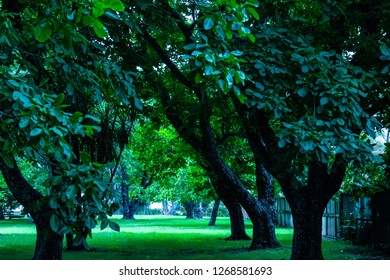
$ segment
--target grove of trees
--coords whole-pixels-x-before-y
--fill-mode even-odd
[[[323,259],[321,244],[322,215],[328,202],[344,186],[354,189],[354,180],[365,180],[363,173],[373,178],[368,187],[379,191],[389,186],[389,144],[380,153],[374,152],[374,140],[381,129],[390,126],[388,83],[390,68],[389,19],[390,2],[382,0],[305,0],[255,1],[219,0],[215,1],[175,0],[148,1],[93,0],[18,1],[4,0],[0,3],[0,139],[1,200],[6,195],[13,197],[31,216],[38,231],[34,259],[61,259],[64,234],[72,245],[88,248],[87,239],[94,227],[120,229],[109,217],[123,201],[124,218],[133,219],[136,208],[146,202],[144,196],[153,196],[155,200],[179,201],[189,208],[203,199],[222,201],[229,211],[231,223],[231,240],[247,239],[241,209],[245,209],[253,226],[250,250],[280,247],[275,232],[275,187],[280,188],[291,207],[294,221],[292,259]]]

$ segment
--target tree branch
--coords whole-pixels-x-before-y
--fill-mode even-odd
[[[8,187],[14,196],[18,201],[21,204],[29,211],[33,207],[34,203],[42,198],[42,194],[35,190],[26,180],[20,170],[14,158],[13,159],[14,167],[10,168],[5,162],[3,158],[0,155],[0,169],[6,182]]]
[[[191,81],[187,78],[173,62],[162,47],[159,44],[147,31],[145,28],[142,31],[142,35],[145,40],[151,45],[154,50],[164,63],[170,70],[171,72],[179,81],[181,83],[195,93],[199,100],[203,100],[203,95],[200,89]]]

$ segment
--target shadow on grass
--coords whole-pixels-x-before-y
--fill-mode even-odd
[[[182,217],[141,216],[134,220],[114,219],[121,227],[120,233],[107,229],[101,232],[98,228],[93,231],[93,238],[88,240],[91,250],[90,252],[64,251],[63,258],[70,260],[190,260],[280,260],[290,259],[293,230],[284,228],[276,228],[277,240],[282,244],[281,248],[251,251],[247,250],[251,241],[228,241],[224,239],[230,235],[230,226],[228,218],[218,218],[216,226],[207,226],[208,220],[189,220]],[[35,226],[28,220],[13,220],[11,221],[0,221],[0,259],[32,259],[35,242]],[[355,246],[343,241],[325,240],[323,244],[323,251],[325,259],[389,259],[389,251],[380,253],[361,247]],[[252,226],[249,221],[246,221],[247,234],[251,234]]]

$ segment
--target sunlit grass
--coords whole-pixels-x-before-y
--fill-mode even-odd
[[[293,233],[292,229],[278,228],[276,231],[278,240],[281,244],[282,248],[252,251],[247,251],[251,241],[225,241],[224,238],[228,237],[230,232],[229,218],[218,218],[216,227],[207,226],[208,220],[188,220],[183,217],[149,216],[137,216],[135,220],[123,220],[118,217],[114,220],[121,225],[121,233],[107,229],[103,231],[95,229],[93,233],[93,239],[89,239],[88,242],[92,250],[88,252],[64,251],[63,258],[76,260],[87,259],[97,260],[101,259],[106,260],[123,259],[151,260],[200,259],[206,260],[231,259],[259,259],[270,260],[274,259],[281,260],[290,258],[292,238]],[[33,253],[35,240],[35,227],[28,219],[16,219],[11,221],[0,221],[0,259],[31,259]],[[323,240],[323,251],[325,259],[362,259],[371,258],[371,252],[366,248],[354,246],[342,241]],[[250,235],[252,228],[250,222],[246,221],[247,231]]]

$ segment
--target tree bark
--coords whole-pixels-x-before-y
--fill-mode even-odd
[[[36,260],[62,260],[62,251],[63,241],[64,235],[55,233],[51,230],[50,223],[50,210],[48,211],[42,211],[42,213],[36,214],[31,214],[32,217],[36,226],[37,236],[35,249],[33,259]]]
[[[29,213],[33,219],[36,226],[37,238],[33,259],[57,260],[62,258],[62,247],[63,235],[60,235],[52,231],[50,225],[50,219],[52,211],[47,203],[42,205],[43,196],[30,185],[25,179],[17,165],[16,161],[13,159],[13,167],[8,167],[2,157],[0,157],[0,169],[6,182],[8,187],[17,201],[24,207],[25,211]],[[41,207],[37,209],[33,207],[37,204],[41,204]]]
[[[162,205],[163,208],[162,213],[164,215],[169,215],[169,202],[167,200],[163,200]]]
[[[304,260],[319,260],[323,259],[321,244],[322,244],[322,216],[326,206],[336,192],[340,189],[345,173],[346,168],[342,165],[338,165],[336,158],[332,171],[328,173],[328,165],[313,162],[309,168],[308,183],[304,186],[300,185],[293,180],[283,181],[288,177],[281,177],[281,183],[282,189],[290,206],[293,215],[294,229],[292,254],[291,259]]]
[[[186,212],[186,218],[189,219],[194,219],[194,203],[191,201],[187,202],[185,202],[184,205]]]
[[[121,183],[120,181],[122,199],[123,215],[122,219],[131,219],[130,208],[129,188],[128,182],[127,182],[129,178],[126,172],[126,168],[124,167],[120,167],[121,179]]]
[[[225,240],[249,240],[251,239],[246,233],[244,220],[241,206],[235,199],[231,199],[234,197],[226,198],[221,199],[228,210],[230,219],[231,231],[231,235]]]
[[[195,218],[200,220],[203,219],[203,207],[202,202],[197,202],[199,203],[195,203],[194,208],[194,216]]]
[[[1,204],[0,209],[0,220],[5,220],[5,218],[3,210],[3,206]]]
[[[223,184],[218,178],[214,177],[212,180],[214,188],[219,197],[227,209],[228,209],[230,221],[231,235],[225,240],[248,240],[252,239],[247,235],[245,228],[244,220],[241,206],[233,195],[230,194]]]
[[[166,89],[162,87],[161,94],[161,98],[165,111],[167,117],[178,132],[202,157],[207,163],[212,172],[220,179],[222,184],[227,188],[228,192],[236,198],[248,214],[253,225],[253,233],[252,242],[249,249],[275,248],[280,246],[276,239],[272,215],[269,211],[270,207],[264,204],[268,200],[258,200],[252,196],[235,174],[222,158],[216,146],[214,139],[214,134],[210,122],[210,117],[211,113],[203,95],[198,92],[196,94],[200,99],[205,110],[198,116],[199,120],[201,137],[198,137],[194,132],[192,126],[189,126],[184,123],[175,107],[170,102],[170,95]]]
[[[218,214],[218,212],[221,200],[218,196],[214,201],[214,203],[213,208],[211,213],[210,218],[208,225],[209,226],[214,226],[216,225],[216,221]]]
[[[275,229],[273,222],[272,213],[269,212],[268,199],[263,199],[259,200],[253,197],[221,157],[217,150],[213,140],[211,126],[208,120],[203,119],[201,122],[201,130],[206,142],[202,150],[204,158],[206,159],[215,173],[227,189],[237,200],[246,211],[253,225],[252,243],[249,248],[251,250],[281,247],[276,238]],[[264,184],[261,186],[266,188],[270,186],[263,182],[263,177],[257,176],[257,184]],[[272,194],[273,192],[273,184],[272,186]],[[268,189],[267,194],[270,192]]]
[[[128,214],[127,219],[134,220],[135,220],[135,214],[139,207],[138,201],[135,199],[131,199],[128,206]]]

